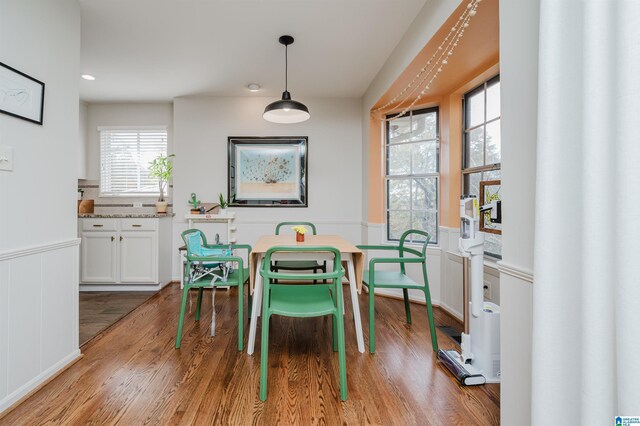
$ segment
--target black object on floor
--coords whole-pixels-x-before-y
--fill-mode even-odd
[[[447,326],[438,326],[439,329],[450,338],[459,345],[461,344],[461,333],[457,330],[451,327]]]

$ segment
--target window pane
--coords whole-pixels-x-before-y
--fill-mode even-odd
[[[501,258],[501,242],[502,236],[497,234],[489,233],[485,233],[485,242],[484,249],[485,253]]]
[[[389,203],[388,208],[392,210],[405,209],[409,210],[410,204],[410,179],[390,179],[388,182],[388,190],[389,196],[388,201]]]
[[[491,120],[495,118],[500,117],[500,84],[499,82],[487,88],[487,121]]]
[[[388,146],[389,157],[388,166],[388,175],[406,175],[411,173],[410,166],[411,168],[411,144],[406,144],[402,145]]]
[[[429,113],[426,113],[415,115],[414,114],[412,123],[413,127],[412,140],[416,140],[435,139],[437,136],[437,115],[434,111]]]
[[[430,241],[435,241],[437,236],[437,212],[421,211],[413,211],[413,219],[412,228],[425,231],[431,236]]]
[[[389,122],[388,125],[388,129],[389,135],[388,139],[390,144],[409,141],[411,136],[411,117],[407,115]]]
[[[495,180],[499,180],[501,179],[500,175],[501,177],[500,169],[496,169],[498,170],[494,170],[488,171],[483,173],[483,179],[481,180],[488,181]]]
[[[466,134],[467,142],[466,163],[465,167],[476,167],[484,165],[484,126],[482,126],[473,130]]]
[[[421,210],[428,209],[437,209],[437,178],[433,177],[427,178],[413,179],[413,209]]]
[[[429,142],[418,142],[411,144],[412,148],[413,174],[417,174],[438,173],[438,145],[437,141],[431,141]]]
[[[388,211],[388,238],[391,240],[399,240],[403,232],[410,229],[410,213],[407,211]]]
[[[477,126],[485,121],[484,114],[484,91],[481,91],[469,97],[466,105],[467,109],[467,124],[466,128]]]
[[[497,120],[493,122],[486,125],[486,164],[490,164],[499,163],[501,160],[501,143],[500,120]]]
[[[482,172],[478,172],[464,175],[464,186],[463,195],[474,195],[479,198],[479,185],[481,178]]]

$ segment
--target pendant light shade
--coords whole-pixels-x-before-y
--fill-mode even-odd
[[[271,122],[285,124],[290,124],[302,122],[307,120],[311,117],[308,108],[303,104],[292,99],[288,87],[288,46],[294,42],[293,36],[284,35],[279,38],[279,42],[285,46],[285,90],[282,95],[282,99],[274,102],[266,106],[263,115],[264,119]]]

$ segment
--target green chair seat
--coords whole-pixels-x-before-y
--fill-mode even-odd
[[[332,315],[333,335],[333,350],[338,352],[340,392],[340,397],[343,401],[347,399],[346,362],[344,333],[344,325],[342,295],[342,279],[344,275],[344,270],[341,265],[340,251],[332,247],[291,246],[289,247],[274,247],[267,250],[260,272],[263,278],[262,323],[260,378],[260,400],[265,401],[267,396],[268,352],[270,317],[274,315],[281,315],[291,317],[315,317],[327,315]],[[276,272],[272,270],[272,255],[277,252],[325,252],[333,255],[333,271],[322,273],[313,273],[309,274]],[[275,283],[279,280],[291,280],[307,282],[321,280],[327,283],[319,284],[293,284]]]
[[[411,229],[401,235],[399,246],[381,245],[357,245],[362,250],[391,251],[397,252],[397,256],[372,258],[369,261],[369,269],[363,272],[363,284],[369,289],[369,347],[370,353],[375,353],[375,288],[395,288],[402,289],[407,323],[411,325],[411,317],[409,296],[408,289],[420,290],[424,293],[430,330],[433,351],[437,353],[438,347],[426,266],[426,248],[431,236],[424,231]],[[406,274],[405,265],[410,263],[419,264],[422,270],[423,283],[417,283]],[[421,250],[405,246],[408,237],[413,234],[421,236],[420,240]],[[376,264],[399,264],[399,271],[376,270]],[[405,253],[413,256],[405,257]]]
[[[406,275],[395,271],[375,271],[374,278],[375,287],[394,288],[413,288],[420,289],[425,286],[417,283]],[[369,286],[369,271],[364,269],[363,276],[363,284]]]
[[[316,261],[294,260],[289,261],[275,261],[274,264],[273,269],[292,270],[305,270],[324,269],[323,266]]]
[[[271,312],[278,315],[302,317],[311,317],[332,314],[335,310],[334,302],[331,293],[327,287],[314,285],[303,285],[297,284],[284,287],[272,287],[271,294],[272,298],[270,308]]]

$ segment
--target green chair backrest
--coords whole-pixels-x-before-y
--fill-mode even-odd
[[[314,224],[310,222],[299,222],[291,221],[289,222],[282,222],[280,223],[276,226],[275,235],[280,235],[280,228],[284,226],[291,226],[291,227],[299,225],[307,226],[311,228],[313,236],[317,234],[316,228]]]
[[[421,230],[413,229],[409,229],[403,233],[400,239],[399,249],[399,253],[400,257],[404,257],[404,253],[407,252],[426,260],[426,250],[431,237],[427,232]],[[424,241],[421,242],[421,250],[417,250],[409,247],[405,247],[406,240],[409,236],[414,235],[420,235],[424,237]],[[405,264],[400,264],[401,271],[404,275],[405,271]]]
[[[280,280],[294,280],[298,281],[327,280],[329,284],[314,284],[314,286],[329,286],[340,301],[342,294],[342,286],[341,282],[344,275],[344,271],[341,264],[341,259],[340,252],[336,248],[328,246],[277,246],[269,249],[266,253],[262,267],[260,272],[263,277],[264,294],[268,295],[271,288],[274,287],[297,285],[298,284],[281,284]],[[327,272],[315,273],[293,273],[275,272],[270,269],[272,255],[279,252],[304,252],[327,253],[332,253],[334,257],[333,266],[333,270]],[[270,283],[271,280],[279,280],[277,284]]]

